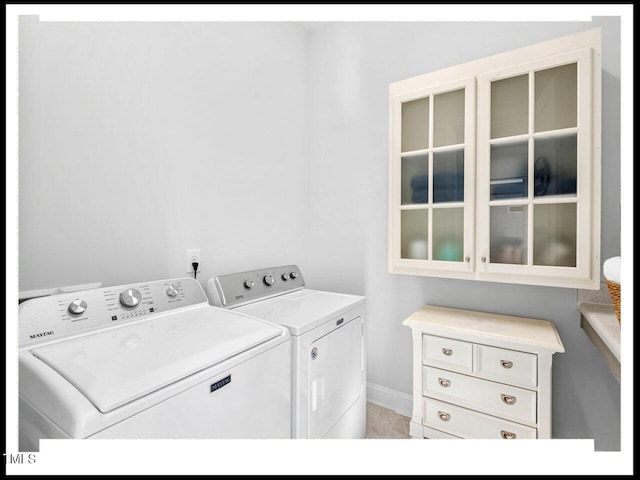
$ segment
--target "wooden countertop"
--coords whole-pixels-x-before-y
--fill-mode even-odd
[[[619,382],[620,380],[620,324],[617,319],[613,306],[609,304],[583,302],[578,304],[579,311],[581,312],[581,326],[594,345],[602,355],[608,367]]]

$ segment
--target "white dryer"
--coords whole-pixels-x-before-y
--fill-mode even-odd
[[[214,277],[208,281],[207,293],[212,304],[243,313],[287,327],[292,337],[293,354],[292,369],[293,375],[292,414],[293,438],[364,438],[366,431],[366,389],[365,334],[365,297],[307,289],[300,271],[295,264]]]
[[[156,439],[291,438],[291,340],[287,329],[257,318],[211,306],[200,284],[193,279],[183,278],[75,292],[29,300],[19,305],[19,447],[22,452],[39,450],[39,440],[47,438],[152,438]]]

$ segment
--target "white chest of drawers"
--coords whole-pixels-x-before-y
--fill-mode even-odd
[[[413,330],[413,408],[410,430],[412,438],[451,438],[514,439],[551,438],[551,391],[552,355],[565,350],[554,325],[550,321],[425,305],[402,322]]]

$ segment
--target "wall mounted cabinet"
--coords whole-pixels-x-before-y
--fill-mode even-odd
[[[408,274],[580,288],[599,288],[600,276],[600,29],[595,29],[391,84],[390,89],[390,157],[389,272]]]

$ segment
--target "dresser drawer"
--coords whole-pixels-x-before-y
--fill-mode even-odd
[[[428,335],[423,335],[423,363],[425,364],[438,366],[446,368],[451,367],[468,372],[472,372],[473,344],[466,342],[447,338]]]
[[[423,366],[423,395],[444,401],[464,406],[482,412],[520,422],[535,424],[537,420],[536,407],[537,396],[535,392],[512,386],[472,377],[428,366]]]
[[[432,439],[461,439],[461,437],[458,437],[430,427],[424,426],[423,429],[423,438]]]
[[[537,355],[506,349],[482,345],[478,345],[478,361],[476,373],[481,376],[503,382],[536,388],[537,384]]]
[[[446,434],[464,438],[491,439],[537,439],[537,429],[511,422],[442,402],[429,398],[423,398],[423,415],[425,427],[441,431]]]

